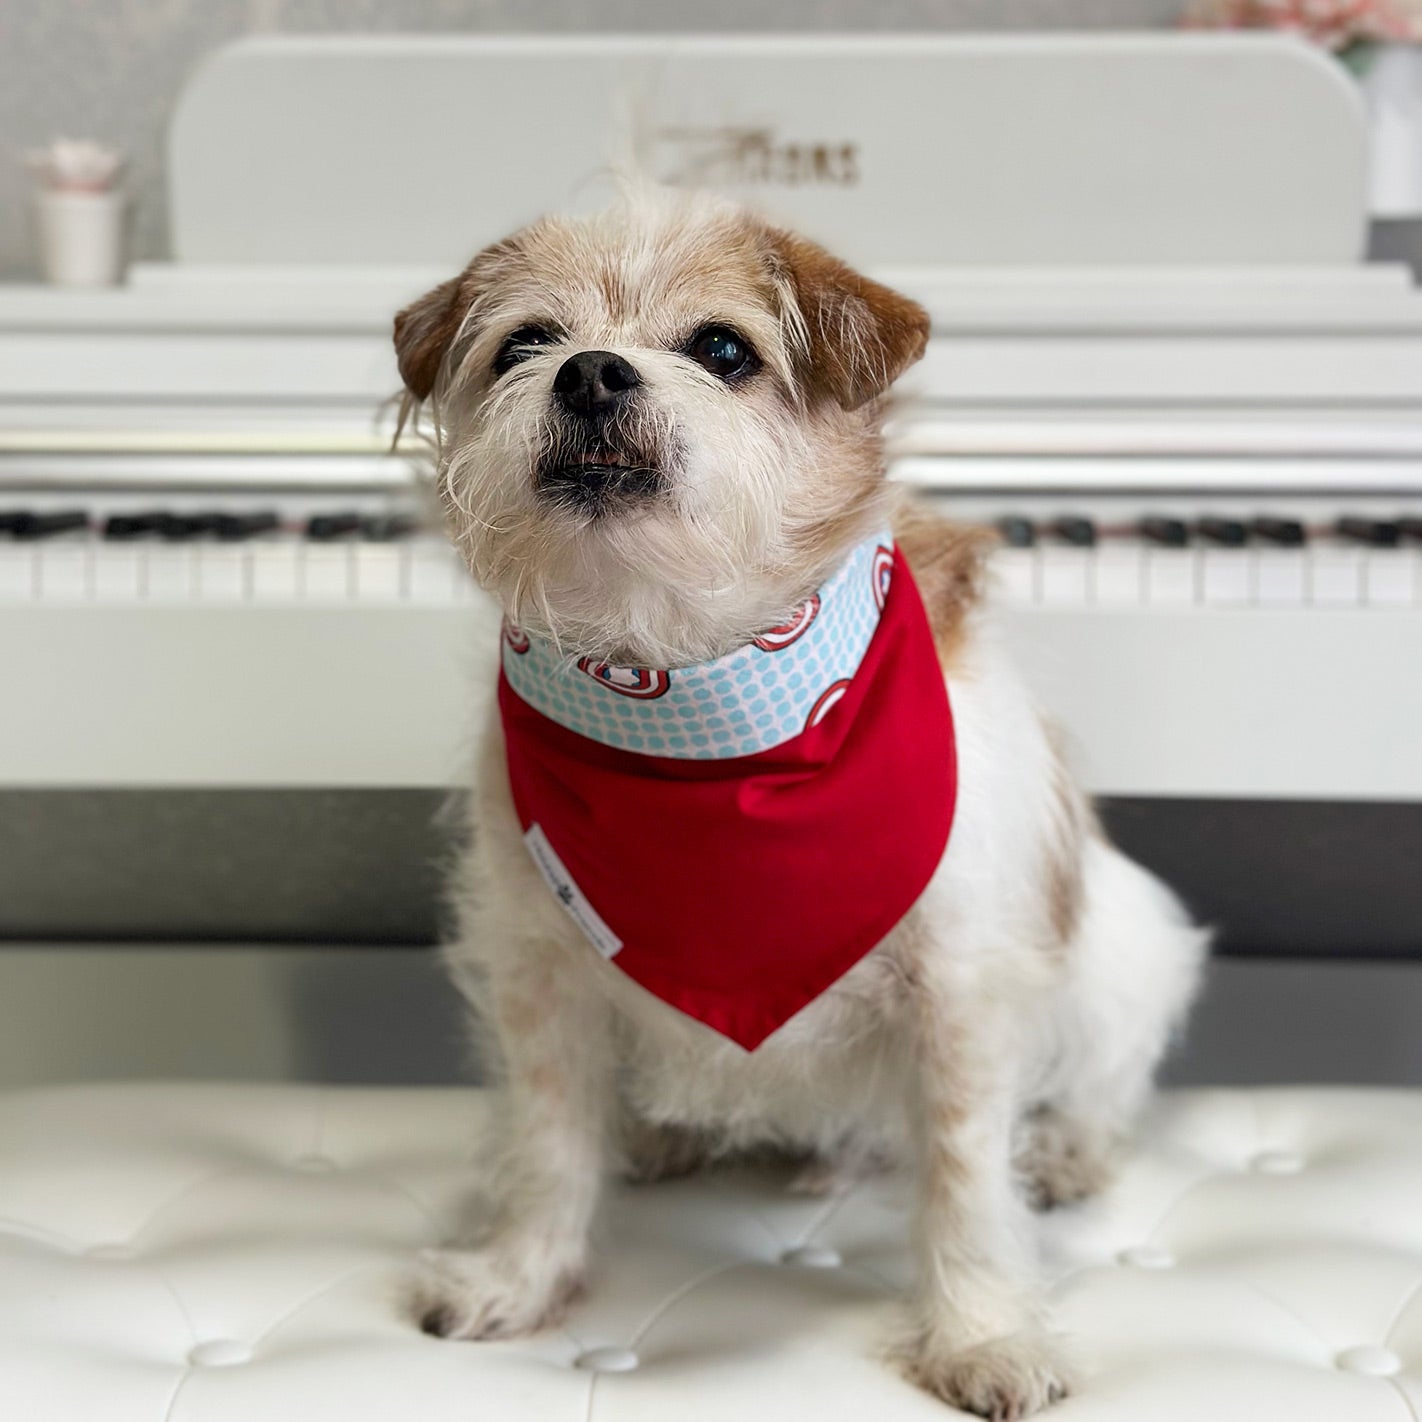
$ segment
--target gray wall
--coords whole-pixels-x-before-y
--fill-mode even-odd
[[[184,76],[205,53],[233,39],[255,33],[365,31],[624,31],[903,29],[941,30],[1150,28],[1172,23],[1185,0],[717,0],[432,0],[0,0],[0,280],[30,277],[34,262],[29,213],[29,179],[19,155],[58,134],[104,139],[122,146],[131,156],[131,184],[135,197],[134,256],[163,256],[166,225],[162,145],[166,121]]]

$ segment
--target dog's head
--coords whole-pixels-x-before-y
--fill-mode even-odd
[[[809,593],[845,550],[885,518],[880,396],[926,346],[928,318],[917,304],[861,276],[820,248],[720,200],[697,194],[636,195],[591,220],[544,219],[478,254],[464,271],[400,312],[394,326],[400,372],[413,399],[431,404],[438,446],[438,487],[452,530],[476,578],[499,599],[513,622],[557,639],[569,652],[642,665],[671,666],[715,657],[778,621]]]

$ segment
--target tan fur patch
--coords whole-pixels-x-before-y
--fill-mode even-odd
[[[433,392],[448,353],[472,305],[515,249],[513,239],[505,239],[480,251],[459,275],[440,284],[395,314],[393,332],[399,372],[414,401],[426,401]]]
[[[445,281],[397,313],[394,319],[394,340],[399,371],[411,395],[420,400],[426,399],[432,392],[441,364],[458,328],[462,313],[459,297],[462,276]]]
[[[918,500],[904,498],[894,513],[893,530],[897,543],[909,563],[922,596],[944,670],[953,670],[966,640],[968,615],[981,599],[985,589],[987,557],[997,545],[997,535],[987,528],[957,523],[938,514]]]
[[[905,369],[924,355],[930,330],[928,314],[918,303],[858,273],[818,245],[792,233],[770,228],[764,230],[768,250],[791,284],[808,341],[801,381],[812,394],[834,400],[846,409],[856,409],[883,393]]]
[[[1083,850],[1088,837],[1101,832],[1093,806],[1075,782],[1066,764],[1062,734],[1055,725],[1047,721],[1044,726],[1052,752],[1050,778],[1048,788],[1051,812],[1051,836],[1046,847],[1045,879],[1049,920],[1057,943],[1064,948],[1075,938],[1084,902]]]

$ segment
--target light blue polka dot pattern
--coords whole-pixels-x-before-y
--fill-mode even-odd
[[[503,667],[510,686],[526,702],[557,723],[608,746],[649,755],[691,759],[721,759],[756,754],[800,735],[821,696],[835,683],[855,675],[878,624],[892,535],[886,530],[860,544],[818,593],[818,609],[803,632],[772,651],[753,643],[711,663],[661,672],[588,667],[570,662],[537,636],[504,638]],[[767,633],[762,640],[772,644],[778,639]],[[528,647],[520,653],[511,642]]]

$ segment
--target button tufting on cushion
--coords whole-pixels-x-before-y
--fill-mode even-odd
[[[586,1371],[602,1373],[623,1373],[637,1370],[640,1361],[636,1353],[629,1349],[612,1346],[605,1346],[587,1350],[575,1358],[575,1366]]]
[[[819,1269],[830,1269],[839,1267],[843,1261],[837,1250],[817,1245],[807,1244],[794,1247],[783,1252],[781,1256],[781,1262],[788,1266]]]
[[[1176,1261],[1174,1256],[1167,1251],[1152,1245],[1139,1245],[1122,1250],[1117,1257],[1121,1264],[1132,1267],[1146,1269],[1166,1269],[1174,1267]]]
[[[131,1245],[116,1243],[102,1243],[91,1246],[84,1251],[84,1256],[89,1259],[104,1262],[125,1262],[136,1258],[136,1252]]]
[[[1250,1167],[1255,1173],[1269,1175],[1289,1175],[1299,1173],[1304,1167],[1304,1160],[1296,1153],[1280,1150],[1268,1150],[1255,1155],[1250,1162]]]
[[[312,1173],[321,1173],[337,1169],[337,1162],[325,1155],[312,1153],[298,1157],[292,1161],[293,1168],[303,1172]]]
[[[198,1367],[227,1367],[249,1362],[252,1356],[251,1347],[235,1340],[223,1339],[213,1339],[195,1346],[188,1354],[188,1363]]]
[[[482,1184],[492,1097],[465,1089],[370,1089],[151,1083],[39,1089],[0,1095],[0,1422],[654,1422],[793,1422],[947,1422],[956,1415],[909,1386],[883,1361],[913,1269],[909,1179],[889,1172],[826,1201],[789,1192],[787,1175],[764,1169],[729,1170],[611,1193],[595,1275],[562,1326],[534,1338],[484,1344],[442,1341],[420,1332],[410,1297],[419,1251],[453,1237]],[[1176,1093],[1160,1098],[1108,1196],[1040,1217],[1040,1238],[1057,1323],[1086,1365],[1085,1383],[1059,1414],[1063,1422],[1405,1422],[1422,1414],[1422,1092],[1282,1089]]]
[[[1338,1355],[1336,1362],[1339,1368],[1346,1371],[1370,1376],[1387,1377],[1401,1371],[1401,1360],[1388,1349],[1371,1345],[1364,1345],[1345,1350]]]

